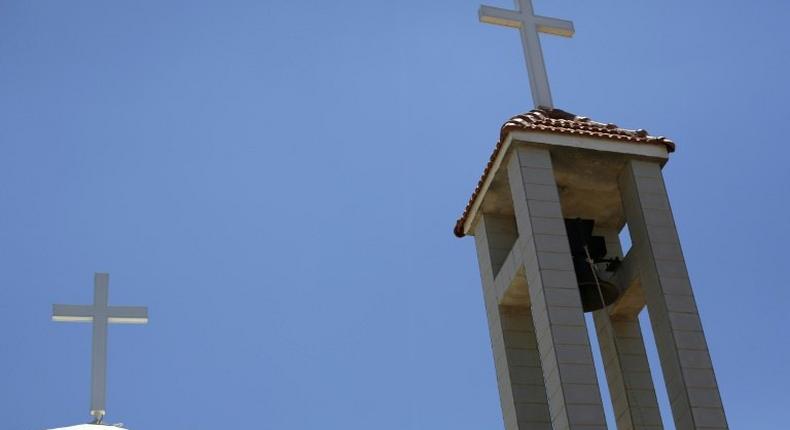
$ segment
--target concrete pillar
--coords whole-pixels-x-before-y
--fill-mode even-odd
[[[537,344],[537,338],[529,306],[500,306],[499,310],[504,336],[506,357],[507,361],[515,411],[515,419],[520,430],[535,430],[540,429],[551,430],[551,421],[547,397]]]
[[[625,319],[611,319],[606,309],[594,313],[595,324],[618,430],[661,430],[663,426],[645,349],[639,321],[637,317]]]
[[[538,335],[538,346],[553,429],[607,429],[595,370],[561,209],[549,151],[541,148],[519,147],[514,150],[507,167],[520,241],[523,246],[523,258],[535,331]]]
[[[499,306],[494,286],[494,279],[517,238],[516,226],[512,218],[491,216],[483,214],[480,218],[474,230],[492,346],[495,362],[501,404],[506,430],[551,430],[549,411],[537,347],[537,341],[529,307]]]
[[[655,162],[636,160],[630,160],[619,179],[619,183],[626,219],[632,239],[632,250],[636,251],[641,283],[645,296],[675,423],[678,430],[697,429],[724,429],[728,428],[704,334],[691,288],[685,263],[659,164]]]
[[[630,313],[620,312],[616,315],[611,315],[609,307],[593,313],[597,336],[618,430],[662,430],[663,426],[638,316],[644,305],[643,302]],[[597,228],[595,234],[605,237],[607,249],[607,258],[623,257],[618,230]]]

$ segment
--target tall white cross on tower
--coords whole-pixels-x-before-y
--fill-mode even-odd
[[[109,323],[144,324],[148,322],[148,313],[146,307],[108,306],[108,291],[109,275],[105,273],[94,273],[94,301],[92,305],[53,305],[52,321],[71,322],[93,322],[92,349],[91,396],[91,406],[90,413],[95,417],[96,423],[101,423],[102,418],[105,414],[107,351],[107,331]]]
[[[567,37],[571,37],[574,33],[573,23],[570,21],[534,15],[531,0],[515,0],[516,11],[487,6],[481,6],[479,10],[479,18],[481,22],[506,26],[520,29],[533,100],[535,107],[554,108],[540,42],[539,33],[547,33]]]

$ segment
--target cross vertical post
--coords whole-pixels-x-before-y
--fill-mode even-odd
[[[539,32],[567,37],[571,37],[574,33],[574,27],[571,21],[534,15],[531,0],[515,0],[517,11],[482,5],[479,10],[479,18],[481,22],[505,26],[519,29],[522,41],[533,101],[536,108],[554,108],[540,41]]]
[[[106,317],[108,302],[108,274],[104,273],[96,273],[94,277],[94,300],[93,304],[95,311],[92,330],[92,357],[91,386],[91,414],[98,418],[97,413],[105,414],[106,389],[107,342],[107,336],[108,322]]]
[[[105,273],[94,273],[94,296],[92,305],[53,305],[52,320],[58,322],[89,322],[93,324],[92,330],[91,383],[91,400],[90,413],[94,418],[96,423],[101,423],[103,417],[106,413],[106,380],[107,358],[107,342],[108,324],[113,323],[138,324],[144,324],[148,322],[148,313],[146,307],[108,306],[108,293],[109,275]]]

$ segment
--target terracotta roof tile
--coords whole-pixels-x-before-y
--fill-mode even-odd
[[[513,117],[501,127],[500,138],[470,199],[461,216],[457,221],[453,233],[458,237],[464,237],[463,228],[471,209],[487,178],[508,134],[513,131],[535,131],[576,135],[627,142],[664,145],[668,152],[674,152],[675,148],[674,142],[662,136],[652,136],[642,129],[636,130],[621,128],[614,124],[593,121],[586,117],[580,116],[558,109],[545,109],[539,108]]]

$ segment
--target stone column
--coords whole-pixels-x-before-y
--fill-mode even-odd
[[[537,341],[529,306],[500,306],[494,288],[494,280],[517,237],[516,227],[512,218],[492,216],[483,214],[475,227],[474,234],[478,253],[485,303],[496,370],[501,404],[506,430],[551,430],[549,411],[537,347]]]
[[[515,411],[515,419],[520,430],[551,430],[551,422],[549,408],[538,349],[536,332],[533,323],[531,309],[527,306],[500,306],[499,310],[504,336],[506,356]]]
[[[514,149],[508,164],[508,174],[521,244],[535,330],[538,335],[538,345],[553,429],[607,429],[579,293],[572,262],[550,155],[547,149],[522,146]]]
[[[657,162],[630,160],[619,179],[619,183],[624,209],[639,267],[641,285],[644,291],[675,423],[678,430],[697,429],[724,429],[728,428],[704,334],[693,295],[660,167]]]
[[[617,426],[617,430],[662,430],[663,426],[638,316],[644,305],[643,301],[638,307],[628,308],[634,310],[628,313],[622,312],[612,316],[610,307],[594,312],[593,316]],[[608,254],[606,258],[623,257],[618,231],[611,229],[596,229],[595,234],[605,237]],[[621,288],[639,288],[639,285],[622,285]]]
[[[611,319],[605,309],[594,313],[595,324],[618,430],[661,430],[663,426],[638,318]]]

